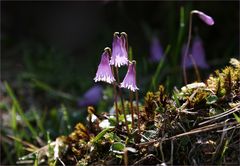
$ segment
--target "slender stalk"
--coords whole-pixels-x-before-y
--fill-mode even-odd
[[[133,93],[130,89],[130,93],[129,91],[130,95],[129,93],[130,99],[130,106],[132,121],[132,129],[134,129],[134,116],[133,103]]]
[[[136,104],[137,114],[138,118],[137,123],[138,129],[138,133],[140,133],[140,118],[139,105],[138,92],[138,91],[135,92]]]
[[[124,109],[124,102],[121,89],[119,87],[119,93],[118,91],[119,94],[122,106]],[[116,71],[117,84],[120,85],[120,81],[119,76],[118,67],[115,67]]]
[[[138,98],[138,92],[137,89],[135,93],[136,97],[135,95],[136,101],[137,113],[138,119],[137,123],[138,129],[138,133],[140,133],[140,116],[139,111]],[[136,61],[133,61],[134,65],[135,71],[137,71],[136,66]],[[136,85],[137,83],[137,74],[135,74],[135,75]]]
[[[118,113],[119,115],[118,110],[117,97],[117,92],[116,85],[114,82],[114,103],[115,107],[116,119],[116,123],[117,125],[116,126],[120,125],[119,124],[119,120]]]
[[[119,94],[121,101],[122,109],[124,116],[125,123],[127,130],[128,135],[130,133],[129,130],[128,124],[127,120],[126,115],[124,104],[124,102],[121,89],[119,87]],[[117,79],[118,86],[120,83],[119,78],[118,69],[119,68],[115,67],[116,71]]]
[[[192,18],[193,12],[191,12],[190,15],[189,25],[189,29],[188,38],[187,45],[184,56],[183,65],[183,70],[184,82],[186,85],[188,81],[187,80],[186,66],[184,65],[186,65],[185,62],[188,55],[189,55],[193,63],[193,64],[195,71],[198,81],[200,80],[200,75],[196,64],[191,54],[188,54],[191,40],[192,28]]]
[[[128,166],[128,152],[126,148],[124,150],[124,166]]]
[[[117,96],[117,86],[115,81],[113,85],[114,91],[114,103],[115,107],[116,119],[116,126],[120,125],[119,124],[119,120],[118,113],[119,115],[118,111]],[[114,75],[115,77],[114,68],[112,65],[111,68],[112,72]],[[110,56],[111,54],[111,50],[109,50],[110,52]]]
[[[190,57],[193,64],[195,73],[197,77],[197,81],[200,82],[201,81],[201,77],[197,66],[196,62],[190,53]]]
[[[140,120],[139,105],[138,92],[137,89],[135,93],[136,105],[138,119],[137,122],[138,129],[138,133],[140,133]],[[136,72],[136,61],[133,61],[135,70]],[[137,84],[137,77],[135,74],[135,78]]]

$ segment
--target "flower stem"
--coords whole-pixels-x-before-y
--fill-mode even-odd
[[[138,129],[138,133],[140,133],[140,118],[139,105],[138,92],[137,90],[135,93],[136,102],[137,114],[138,118],[137,123]]]
[[[139,105],[138,92],[136,89],[135,96],[136,102],[137,114],[138,118],[137,123],[138,129],[138,133],[140,133],[140,118]],[[136,61],[134,61],[134,66],[136,72]],[[137,77],[135,74],[135,79],[137,83]]]
[[[201,79],[200,80],[200,75],[196,64],[191,54],[188,54],[191,40],[192,28],[192,15],[195,13],[191,12],[190,13],[189,27],[188,38],[187,45],[184,56],[183,65],[183,70],[184,82],[186,85],[188,81],[187,80],[186,65],[185,67],[186,63],[185,65],[186,62],[185,62],[188,55],[189,55],[190,59],[191,58],[195,71],[195,73],[199,82]]]
[[[197,66],[196,62],[192,56],[191,54],[190,57],[193,64],[195,73],[197,78],[197,81],[200,82],[201,81],[201,77]]]
[[[130,94],[130,106],[132,121],[132,129],[134,129],[134,116],[133,103],[133,93],[131,90],[129,96]]]
[[[117,93],[116,84],[114,84],[114,97],[115,109],[116,117],[116,121],[117,127],[119,124],[119,119],[118,114],[118,110],[117,97]]]
[[[116,119],[116,126],[120,125],[119,124],[118,110],[117,97],[117,87],[116,83],[113,84],[114,88],[114,103],[115,107]],[[114,74],[113,70],[113,66],[112,69],[112,71]]]
[[[122,109],[124,116],[125,123],[128,135],[129,135],[130,132],[129,131],[128,122],[127,121],[125,109],[124,104],[124,102],[121,89],[119,87],[119,94],[121,101]],[[118,86],[120,83],[119,78],[118,69],[119,68],[115,67],[116,71],[117,79]]]

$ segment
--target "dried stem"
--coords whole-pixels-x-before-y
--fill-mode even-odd
[[[128,164],[128,152],[126,148],[124,150],[124,166],[127,166]]]

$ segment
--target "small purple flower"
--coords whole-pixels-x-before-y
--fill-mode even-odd
[[[155,62],[159,62],[159,60],[163,58],[163,49],[158,38],[155,36],[152,38],[150,49],[150,61]]]
[[[115,79],[112,73],[111,67],[109,63],[110,48],[106,47],[108,48],[105,48],[101,58],[101,61],[98,67],[98,68],[95,78],[94,77],[95,82],[101,81],[106,82],[110,84],[114,82],[115,80]]]
[[[118,67],[129,64],[128,63],[128,59],[127,46],[127,37],[126,33],[122,32],[120,36],[118,32],[115,32],[114,34],[112,46],[112,56],[110,62],[110,64],[116,66],[114,67]]]
[[[196,10],[194,10],[190,13],[194,13],[198,14],[199,18],[206,23],[206,24],[212,26],[210,25],[214,25],[214,21],[213,18],[200,11]]]
[[[125,88],[129,89],[134,92],[137,90],[139,90],[136,85],[136,74],[135,63],[137,62],[133,61],[131,61],[133,62],[129,64],[127,73],[123,81],[120,85],[121,88]]]
[[[103,93],[103,89],[100,85],[96,85],[94,86],[85,92],[85,93],[82,98],[82,100],[81,98],[78,102],[78,105],[81,107],[92,105],[96,105],[102,98]]]
[[[185,67],[188,68],[192,67],[193,65],[193,63],[190,56],[188,55],[191,54],[193,59],[197,66],[204,69],[209,68],[209,66],[206,61],[205,56],[205,52],[201,38],[198,36],[193,39],[193,41],[192,48],[189,48],[189,53],[186,58],[185,61]],[[183,47],[182,52],[182,65],[183,63],[185,50],[186,48],[186,43]]]

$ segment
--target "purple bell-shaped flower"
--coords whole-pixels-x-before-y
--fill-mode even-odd
[[[108,48],[105,48],[101,58],[101,61],[98,67],[98,69],[96,75],[94,79],[95,82],[101,81],[106,82],[110,84],[114,82],[115,80],[115,79],[112,73],[111,67],[109,63],[110,49],[110,48],[106,47]]]
[[[129,64],[127,73],[123,81],[120,85],[121,88],[124,88],[129,89],[134,92],[137,90],[139,90],[137,86],[136,85],[136,71],[135,66],[136,62],[135,61],[131,61],[133,62],[129,62],[131,63]]]
[[[112,56],[110,62],[110,64],[116,66],[114,67],[118,67],[129,64],[128,63],[128,59],[127,46],[127,34],[123,32],[122,32],[119,37],[119,33],[117,32],[115,32],[113,37],[112,50]]]

